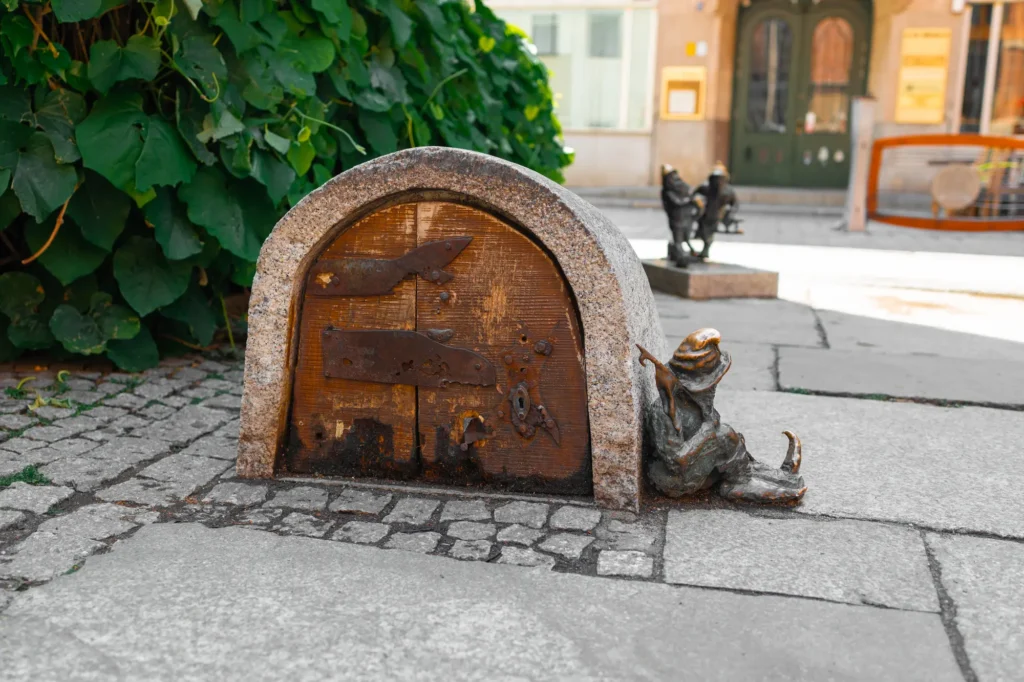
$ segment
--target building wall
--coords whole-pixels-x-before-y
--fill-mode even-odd
[[[565,171],[566,185],[577,187],[620,186],[638,186],[652,184],[651,171],[651,134],[644,132],[577,132],[567,131],[565,135],[566,144],[576,151],[576,161]]]

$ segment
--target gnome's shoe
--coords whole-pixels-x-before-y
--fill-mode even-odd
[[[778,470],[750,458],[749,465],[734,473],[727,475],[720,485],[718,491],[719,495],[729,500],[756,502],[791,502],[800,500],[807,489],[799,472],[802,461],[802,447],[799,439],[792,432],[785,432],[790,441],[789,449],[783,464]]]

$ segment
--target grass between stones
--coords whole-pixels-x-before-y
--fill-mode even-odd
[[[0,488],[5,488],[16,482],[23,482],[32,485],[48,485],[52,482],[44,476],[34,465],[28,465],[18,473],[0,477]]]

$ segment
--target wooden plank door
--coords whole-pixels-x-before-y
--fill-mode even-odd
[[[416,441],[416,386],[325,377],[323,362],[323,334],[327,329],[360,330],[415,330],[417,277],[406,277],[387,293],[358,296],[320,296],[327,280],[318,280],[317,265],[333,259],[395,259],[416,248],[416,204],[391,206],[358,222],[328,245],[311,269],[299,314],[299,346],[293,385],[289,442],[285,459],[286,470],[297,473],[339,474],[407,478],[419,474]]]
[[[524,491],[591,494],[592,486],[587,405],[582,338],[569,290],[555,262],[527,236],[489,214],[467,206],[442,202],[425,202],[418,205],[418,244],[471,235],[472,241],[446,269],[455,277],[443,286],[421,281],[417,290],[417,329],[450,335],[447,345],[470,349],[485,357],[496,369],[496,385],[484,387],[453,383],[441,388],[418,388],[418,428],[424,479],[466,485],[484,483]]]

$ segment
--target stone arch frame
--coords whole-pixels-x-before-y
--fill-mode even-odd
[[[666,342],[650,288],[640,262],[622,232],[594,207],[542,175],[506,161],[474,152],[449,148],[423,147],[399,152],[361,164],[333,178],[296,205],[279,221],[261,249],[250,298],[237,471],[242,478],[272,478],[287,431],[301,300],[308,269],[328,243],[359,219],[387,205],[411,198],[449,197],[490,212],[517,227],[545,249],[561,270],[576,302],[583,333],[595,502],[604,507],[638,509],[642,486],[643,411],[657,396],[652,371],[638,365],[636,343],[664,358]]]

